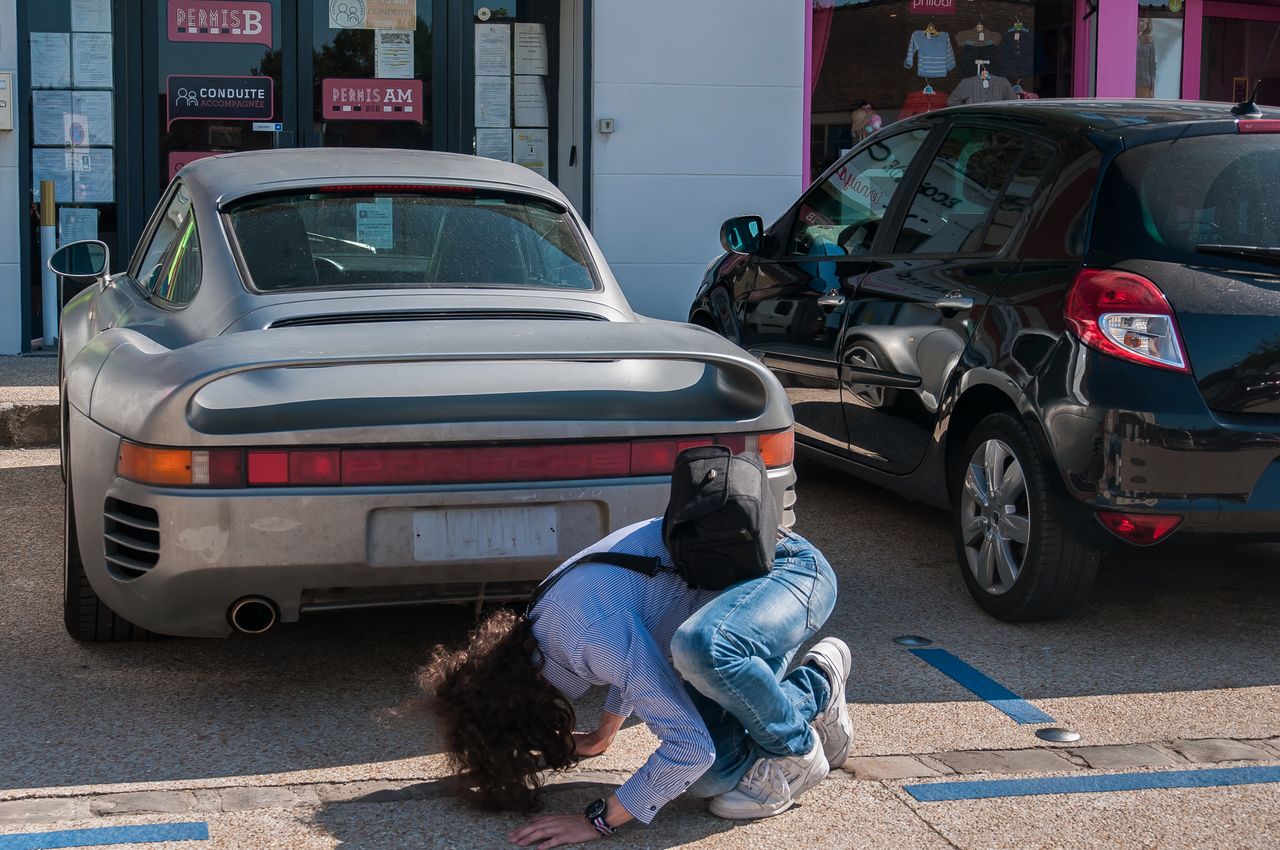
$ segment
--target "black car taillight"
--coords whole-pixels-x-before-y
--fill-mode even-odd
[[[1086,268],[1079,272],[1067,295],[1064,317],[1082,342],[1100,352],[1145,365],[1185,373],[1190,371],[1177,328],[1176,317],[1164,294],[1151,280],[1133,273],[1116,270]]]

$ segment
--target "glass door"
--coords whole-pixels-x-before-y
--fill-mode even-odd
[[[301,61],[305,94],[300,126],[305,128],[302,144],[311,147],[377,147],[423,149],[443,149],[444,52],[446,0],[300,0],[300,31],[306,34],[303,44],[311,59]]]
[[[188,162],[219,153],[296,145],[296,122],[289,119],[296,111],[296,18],[293,4],[284,0],[244,0],[192,3],[182,0],[149,0],[144,20],[156,50],[143,52],[145,89],[149,103],[144,102],[144,125],[155,130],[146,133],[147,195],[152,204],[175,173]]]

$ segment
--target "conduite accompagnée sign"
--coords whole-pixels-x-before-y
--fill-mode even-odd
[[[246,121],[270,120],[274,114],[274,79],[267,77],[207,76],[170,75],[166,81],[167,130],[178,119],[212,119]]]

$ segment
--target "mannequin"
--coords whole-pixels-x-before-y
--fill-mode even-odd
[[[1156,73],[1156,60],[1153,33],[1153,21],[1149,18],[1139,18],[1138,23],[1138,32],[1135,95],[1140,98],[1155,98],[1154,88]]]

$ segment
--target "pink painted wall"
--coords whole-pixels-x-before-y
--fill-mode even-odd
[[[1181,95],[1183,99],[1198,100],[1200,95],[1203,19],[1203,0],[1186,0],[1184,11],[1184,21]]]
[[[813,87],[813,0],[803,0],[805,9],[804,40],[804,59],[802,126],[802,154],[801,189],[807,188],[810,181],[812,134],[811,130]]]
[[[1128,2],[1112,0],[1098,3],[1097,96],[1104,98],[1131,98],[1135,94],[1138,3],[1134,0]]]

